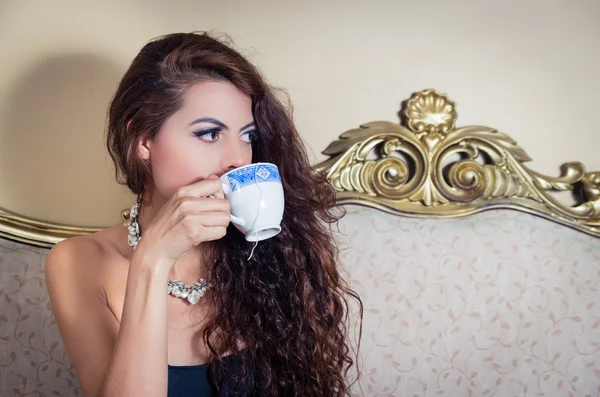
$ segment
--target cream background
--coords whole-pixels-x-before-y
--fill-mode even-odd
[[[13,1],[0,2],[0,207],[45,220],[97,227],[117,222],[120,210],[131,204],[132,197],[112,181],[112,171],[102,143],[106,105],[120,77],[137,51],[150,37],[174,31],[213,30],[227,32],[243,52],[263,70],[270,82],[287,90],[295,106],[296,122],[316,161],[324,159],[319,153],[340,133],[367,121],[382,120],[396,121],[400,103],[413,92],[431,87],[448,94],[458,103],[459,125],[482,124],[498,128],[515,138],[533,158],[532,168],[555,176],[561,163],[577,159],[596,171],[600,168],[600,135],[596,132],[600,82],[596,68],[600,60],[600,1],[464,1],[343,1],[313,2],[277,1],[86,2]]]

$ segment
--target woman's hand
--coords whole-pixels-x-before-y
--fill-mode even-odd
[[[184,255],[193,247],[203,242],[220,239],[225,236],[227,227],[230,222],[230,204],[224,197],[221,181],[216,175],[211,175],[209,178],[180,188],[160,210],[152,221],[143,231],[143,237],[136,248],[134,255],[142,255],[153,258],[152,263],[159,263],[170,269],[176,261]]]

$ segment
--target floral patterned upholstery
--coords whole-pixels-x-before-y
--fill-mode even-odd
[[[398,217],[377,210],[352,206],[340,224],[342,256],[354,288],[361,296],[364,304],[364,324],[360,358],[362,377],[352,395],[381,396],[600,396],[600,240],[541,218],[512,210],[495,210],[464,218],[448,220]]]
[[[463,218],[450,220],[400,217],[369,208],[348,205],[348,213],[340,222],[339,238],[342,260],[351,285],[361,296],[365,306],[360,358],[362,377],[352,390],[355,396],[596,396],[600,390],[600,240],[541,218],[515,211],[495,210]],[[0,239],[0,396],[80,396],[81,392],[49,307],[43,274],[43,263],[48,250]]]
[[[51,310],[45,283],[43,266],[48,249],[34,247],[0,238],[0,396],[82,396],[77,379],[66,353]]]

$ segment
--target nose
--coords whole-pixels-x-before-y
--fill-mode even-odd
[[[249,164],[252,156],[251,147],[246,143],[238,139],[230,139],[226,144],[222,153],[221,164],[221,168],[227,172],[233,169]]]

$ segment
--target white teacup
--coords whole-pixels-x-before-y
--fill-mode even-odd
[[[221,176],[225,198],[230,202],[231,210],[231,221],[238,230],[244,234],[247,241],[253,242],[268,239],[278,234],[281,230],[281,223],[284,210],[284,194],[280,174],[276,165],[269,163],[253,163],[230,171]]]

